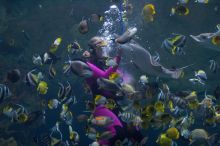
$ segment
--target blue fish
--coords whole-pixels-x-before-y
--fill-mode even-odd
[[[185,55],[185,53],[183,49],[184,45],[185,47],[186,40],[186,36],[177,34],[173,34],[174,36],[175,37],[168,38],[164,40],[162,44],[162,48],[166,49],[169,52],[173,55]]]

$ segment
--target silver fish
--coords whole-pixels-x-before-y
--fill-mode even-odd
[[[100,89],[103,89],[107,91],[116,91],[116,92],[120,90],[120,86],[116,83],[114,81],[103,78],[98,78],[97,80],[97,84],[98,84]]]
[[[42,57],[41,59],[40,55],[37,54],[33,55],[32,59],[33,63],[33,64],[37,65],[41,65],[39,66],[43,65],[42,61]]]
[[[88,145],[91,146],[100,146],[100,144],[96,141],[95,141],[90,144]]]
[[[182,109],[186,109],[187,107],[187,101],[177,96],[170,96],[170,98],[174,105],[177,106]]]
[[[7,98],[11,96],[12,96],[12,94],[10,90],[6,85],[2,84],[0,84],[0,101],[2,101]]]
[[[152,55],[152,60],[153,58],[154,62],[158,62],[159,64],[160,60],[160,56],[158,52],[156,52],[156,53],[153,57]]]
[[[214,60],[209,60],[210,65],[209,68],[211,72],[216,73],[220,68],[219,64]]]
[[[58,107],[60,103],[57,99],[50,99],[48,103],[48,107],[52,109],[54,109],[58,108]]]
[[[52,59],[49,53],[45,52],[47,53],[44,53],[43,58],[43,62],[45,63],[49,61],[49,60],[53,60]]]
[[[160,92],[158,94],[157,99],[161,101],[165,101],[166,99],[166,97],[163,91],[159,88]]]
[[[56,71],[54,67],[53,66],[53,61],[52,61],[49,67],[49,76],[53,79],[55,77],[56,73]]]
[[[68,45],[68,52],[72,53],[70,54],[76,54],[74,53],[78,52],[82,50],[79,43],[76,41],[74,41],[74,42]]]
[[[69,82],[67,80],[67,86],[65,88],[65,97],[69,97],[71,95],[72,89],[72,88]]]
[[[111,131],[106,131],[102,133],[101,132],[99,139],[103,140],[107,140],[113,137],[113,135]]]
[[[62,83],[58,83],[59,87],[58,94],[58,98],[61,99],[65,98],[65,88],[63,84]]]
[[[141,75],[139,79],[139,83],[143,85],[147,85],[145,84],[149,83],[149,78],[145,75]]]
[[[208,146],[213,146],[213,142],[214,144],[216,134],[211,135],[213,136],[209,136],[209,134],[203,129],[193,129],[195,130],[191,131],[190,136],[192,140],[193,141],[191,141],[189,146],[191,146],[192,144],[192,146],[197,144],[198,146],[198,144],[202,145],[203,142],[203,145]]]
[[[71,111],[69,111],[65,112],[65,113],[60,115],[60,117],[67,125],[71,125],[73,120],[73,116]]]
[[[122,112],[124,113],[119,113],[118,115],[121,119],[122,121],[128,123],[132,122],[135,118],[136,117],[133,113],[129,112]]]
[[[61,123],[57,122],[56,123],[51,129],[50,137],[51,139],[54,138],[55,134],[58,135],[59,139],[57,137],[58,140],[62,141],[63,137],[63,135],[60,129],[60,124]]]
[[[199,71],[195,71],[195,78],[199,79],[199,80],[203,81],[207,80],[207,76],[205,71],[201,70],[197,70]]]
[[[38,81],[38,77],[32,73],[37,69],[35,69],[30,71],[26,74],[25,79],[25,83],[30,86],[37,86]]]
[[[194,84],[198,84],[205,85],[205,83],[201,80],[197,78],[190,78],[189,81]]]

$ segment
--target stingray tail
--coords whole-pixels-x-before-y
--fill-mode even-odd
[[[172,69],[167,69],[163,67],[162,68],[163,72],[170,75],[172,78],[177,79],[178,79],[184,76],[184,70],[183,72],[184,69],[189,67],[195,64],[191,64],[177,69],[171,70]]]

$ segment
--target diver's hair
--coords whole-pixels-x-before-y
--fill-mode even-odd
[[[96,42],[94,41],[98,39],[96,38],[100,38],[96,36],[94,37],[93,37],[89,40],[88,45],[91,49],[95,49],[95,47],[93,43]]]
[[[90,49],[89,49],[91,54],[94,55],[96,55],[95,49],[96,47],[94,44],[94,42],[98,40],[100,37],[99,36],[95,36],[93,37],[88,41],[88,45]]]

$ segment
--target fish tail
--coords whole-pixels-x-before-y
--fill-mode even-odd
[[[173,46],[171,50],[172,52],[171,51],[172,55],[174,55],[176,54],[176,51],[177,47],[175,46]]]
[[[189,12],[189,8],[186,8],[186,13],[185,11],[184,15],[188,15],[190,11]]]

